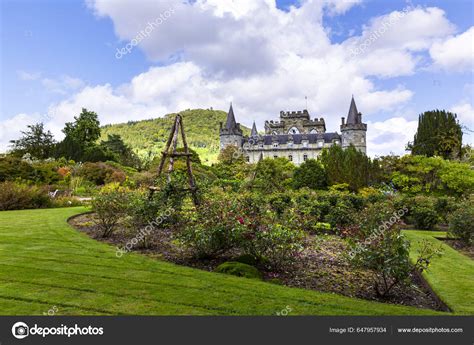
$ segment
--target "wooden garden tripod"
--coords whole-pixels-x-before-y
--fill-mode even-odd
[[[197,194],[197,188],[192,171],[191,160],[191,154],[189,151],[181,115],[177,114],[171,130],[164,150],[162,156],[158,170],[158,176],[161,176],[166,160],[169,156],[169,161],[167,173],[167,183],[171,183],[171,174],[174,169],[174,162],[176,157],[182,156],[186,157],[186,163],[189,186],[186,190],[191,192],[192,198],[195,206],[199,206],[199,202]],[[181,137],[183,142],[184,152],[177,152],[177,146],[179,133],[181,133]],[[150,198],[154,194],[152,193],[158,189],[155,187],[150,187]],[[170,150],[170,146],[172,145],[171,153]]]

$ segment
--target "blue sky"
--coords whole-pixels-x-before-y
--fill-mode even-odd
[[[172,6],[173,2],[152,7],[157,13],[138,9],[141,1],[91,1],[1,0],[0,105],[0,151],[5,149],[7,141],[15,137],[27,122],[44,121],[59,138],[61,126],[75,115],[82,105],[96,110],[104,123],[163,116],[166,112],[179,111],[181,107],[211,107],[225,110],[229,101],[234,100],[238,121],[248,125],[255,119],[261,129],[264,119],[276,119],[280,110],[292,110],[303,104],[304,96],[308,96],[310,114],[327,117],[328,131],[336,131],[339,117],[343,115],[353,94],[372,131],[368,138],[374,143],[372,154],[403,153],[404,141],[412,134],[417,114],[425,110],[438,108],[458,111],[463,123],[472,127],[473,91],[472,48],[469,57],[443,52],[472,39],[473,3],[467,0],[445,1],[389,1],[323,2],[279,0],[277,4],[279,11],[263,0],[261,5],[234,2],[224,9],[215,1],[202,0],[176,6],[176,11],[136,47],[121,59],[116,59],[116,51],[136,36],[137,30]],[[354,47],[376,28],[376,19],[406,8],[411,12],[364,52],[349,62],[340,50]],[[409,28],[406,41],[411,43],[402,49],[394,30],[402,30],[402,26]],[[299,67],[301,75],[297,80],[281,71]],[[332,73],[327,75],[317,65],[323,62]],[[386,145],[376,142],[387,138],[392,142]],[[170,81],[169,88],[158,83],[162,80]],[[262,11],[270,11],[268,23]],[[143,3],[143,9],[154,2],[148,0]],[[225,33],[217,37],[215,27]],[[293,88],[285,89],[285,84],[292,84]],[[283,46],[289,50],[280,55]],[[372,71],[378,63],[385,64]],[[472,135],[466,140],[472,143]]]

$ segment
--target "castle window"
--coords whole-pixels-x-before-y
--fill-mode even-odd
[[[288,134],[298,134],[301,132],[295,127],[291,127],[288,132]]]
[[[303,157],[303,161],[306,161],[308,158],[307,154],[304,154]]]
[[[291,155],[288,156],[289,161],[293,161],[293,156]]]
[[[361,141],[361,143],[364,143],[364,138],[362,136]]]
[[[246,161],[249,162],[250,162],[250,157],[248,156],[246,156]]]
[[[278,156],[274,155],[273,157],[274,159],[278,158]]]
[[[276,141],[274,144],[273,142],[273,147],[276,147],[274,148],[278,147],[278,143]]]

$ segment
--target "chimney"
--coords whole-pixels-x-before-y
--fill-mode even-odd
[[[345,117],[341,117],[341,125],[343,126],[345,121]]]

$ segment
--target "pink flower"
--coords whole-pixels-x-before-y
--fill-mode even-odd
[[[240,224],[244,224],[244,219],[241,217],[240,217],[236,220],[238,220]]]

